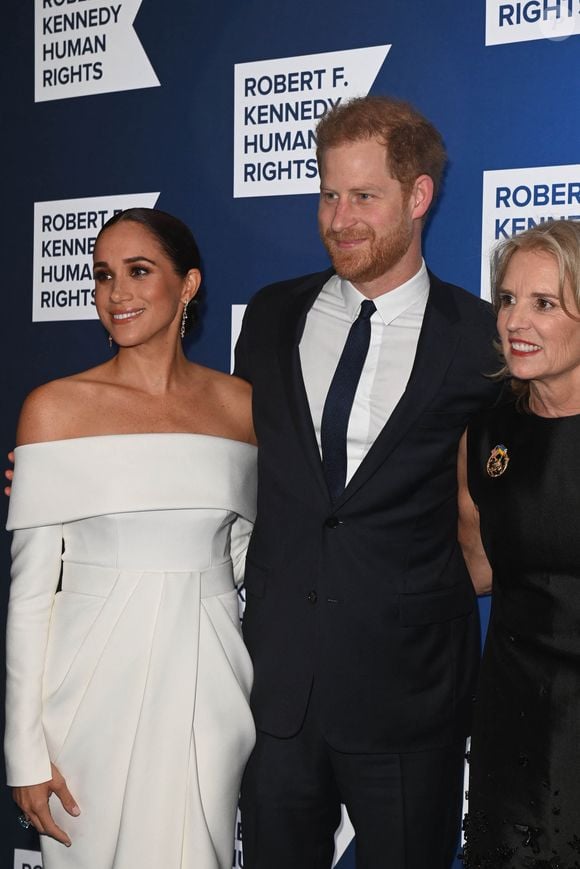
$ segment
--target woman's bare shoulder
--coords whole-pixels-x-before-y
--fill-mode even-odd
[[[214,369],[203,368],[203,374],[211,388],[216,390],[222,400],[228,404],[234,403],[242,407],[246,406],[249,410],[251,405],[252,391],[251,385],[246,381],[234,375],[225,373]]]
[[[249,383],[236,376],[212,369],[197,366],[197,376],[202,378],[205,386],[204,390],[209,402],[219,413],[220,417],[226,424],[229,431],[225,436],[255,444],[256,441],[252,421],[252,389]]]
[[[28,395],[23,404],[18,422],[16,442],[18,446],[26,444],[58,440],[73,436],[73,423],[79,410],[85,405],[93,388],[94,377],[87,377],[98,369],[88,371],[51,381],[36,388]]]

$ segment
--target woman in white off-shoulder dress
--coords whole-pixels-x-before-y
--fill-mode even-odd
[[[8,526],[13,532],[13,566],[7,642],[7,721],[5,745],[8,779],[23,814],[40,832],[45,869],[230,869],[236,807],[242,770],[255,741],[248,703],[253,671],[240,635],[235,580],[241,570],[255,508],[255,449],[247,383],[188,362],[181,348],[180,332],[200,282],[199,255],[190,231],[172,216],[148,209],[132,209],[114,217],[101,230],[95,246],[96,302],[99,316],[119,349],[113,358],[97,368],[41,387],[27,398],[21,416]]]

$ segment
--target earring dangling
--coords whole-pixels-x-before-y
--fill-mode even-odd
[[[109,333],[108,338],[109,348],[112,349],[113,347],[113,340],[111,335]]]
[[[180,337],[183,339],[185,335],[186,324],[188,315],[187,308],[188,304],[187,300],[184,304],[183,312],[181,322],[180,333]]]

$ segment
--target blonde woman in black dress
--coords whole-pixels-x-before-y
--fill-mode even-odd
[[[469,427],[460,454],[459,476],[462,524],[459,532],[474,582],[483,592],[493,586],[491,613],[476,704],[470,763],[470,778],[465,857],[467,869],[578,869],[580,862],[580,224],[556,221],[539,225],[506,242],[496,254],[493,287],[504,370],[511,383],[511,400],[482,415]]]

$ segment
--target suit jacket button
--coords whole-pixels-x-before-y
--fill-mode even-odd
[[[326,519],[324,524],[327,528],[334,529],[341,525],[342,523],[337,516],[331,516]]]
[[[307,600],[312,604],[316,604],[317,602],[317,595],[316,591],[313,590],[309,592],[307,596]]]

